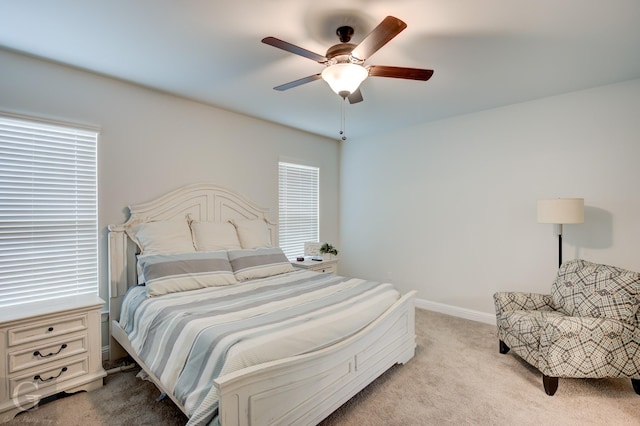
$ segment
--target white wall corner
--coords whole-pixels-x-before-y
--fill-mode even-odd
[[[441,313],[474,321],[495,325],[496,323],[496,315],[473,310],[421,299],[416,299],[415,307]]]

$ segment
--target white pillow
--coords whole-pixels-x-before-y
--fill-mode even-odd
[[[242,249],[250,249],[264,247],[272,247],[270,232],[265,221],[261,219],[235,219],[231,221],[236,228]]]
[[[195,248],[193,242],[190,229],[187,220],[180,220],[149,222],[140,224],[132,228],[133,239],[139,247],[142,254],[166,254],[195,252]]]
[[[210,251],[223,250],[240,249],[241,245],[234,225],[229,222],[222,223],[214,222],[192,222],[191,227],[194,242],[196,250],[201,251]]]

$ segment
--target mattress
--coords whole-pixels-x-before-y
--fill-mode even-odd
[[[377,318],[401,297],[392,284],[345,277],[304,270],[296,271],[230,285],[168,294],[149,298],[143,286],[132,287],[125,297],[122,307],[120,324],[127,334],[137,355],[184,407],[189,417],[189,425],[215,424],[219,398],[213,382],[217,377],[257,364],[316,351],[345,339],[361,330]]]

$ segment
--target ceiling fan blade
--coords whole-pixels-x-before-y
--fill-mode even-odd
[[[407,24],[401,20],[392,16],[388,16],[376,27],[355,47],[351,53],[351,56],[359,60],[364,61],[372,55],[407,27]]]
[[[369,76],[384,77],[418,80],[426,81],[430,79],[433,74],[434,70],[388,66],[379,66],[373,65],[369,67]]]
[[[297,80],[274,87],[274,90],[282,91],[299,86],[300,85],[311,82],[316,80],[321,79],[321,74],[317,74],[309,76]]]
[[[361,94],[360,88],[357,89],[347,97],[349,101],[350,104],[358,103],[363,101],[362,92]]]
[[[326,57],[287,42],[273,37],[266,37],[262,39],[263,44],[264,43],[286,51],[292,53],[302,56],[320,63],[324,63],[328,60]]]

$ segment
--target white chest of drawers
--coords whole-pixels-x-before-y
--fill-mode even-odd
[[[70,298],[58,299],[0,309],[0,374],[2,378],[0,384],[0,423],[11,419],[19,412],[33,407],[43,398],[62,392],[88,391],[101,387],[106,373],[102,367],[101,346],[100,310],[104,302],[95,295],[83,295]]]

